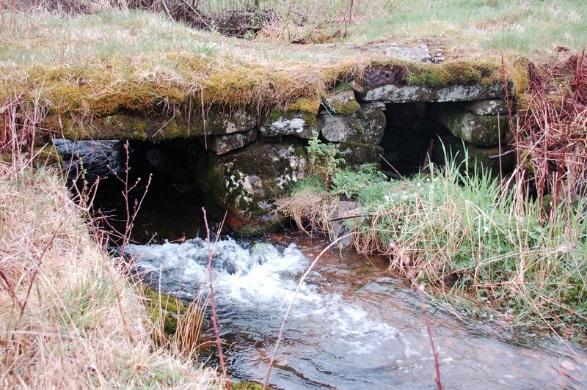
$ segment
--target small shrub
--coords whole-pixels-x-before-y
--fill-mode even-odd
[[[334,174],[332,185],[332,192],[338,195],[342,195],[348,198],[356,197],[363,191],[367,189],[373,184],[385,182],[385,175],[380,172],[375,164],[366,164],[361,166],[359,170],[355,171],[349,168],[339,171]]]
[[[313,136],[308,142],[307,150],[308,152],[310,174],[321,178],[326,185],[330,184],[332,178],[345,160],[340,157],[340,153],[337,146],[333,144],[328,144],[322,143],[318,137],[318,133],[314,132]]]

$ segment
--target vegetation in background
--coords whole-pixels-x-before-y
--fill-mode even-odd
[[[416,0],[408,2],[400,0],[309,0],[291,1],[269,0],[164,0],[98,0],[23,0],[15,4],[5,2],[4,7],[10,9],[16,5],[19,9],[46,8],[77,13],[100,12],[110,8],[148,9],[167,15],[167,9],[178,19],[193,24],[201,18],[205,21],[198,26],[222,31],[222,24],[214,26],[214,16],[225,15],[225,19],[236,13],[255,10],[270,11],[271,16],[264,22],[262,31],[247,36],[259,39],[305,43],[338,42],[364,43],[374,41],[389,40],[397,42],[413,42],[420,39],[437,43],[452,55],[504,52],[527,55],[548,53],[556,46],[563,46],[579,51],[587,41],[587,6],[583,0]]]
[[[125,6],[134,7],[131,1],[95,1],[96,7],[81,13],[70,15],[43,12],[42,1],[31,2],[42,5],[27,14],[12,10],[7,4],[0,13],[0,70],[4,76],[0,81],[0,102],[9,102],[17,96],[24,106],[37,106],[49,115],[44,127],[64,129],[69,137],[87,138],[126,137],[144,139],[151,135],[137,123],[115,124],[121,118],[108,120],[99,128],[92,127],[92,118],[120,114],[163,115],[162,130],[157,132],[158,139],[185,136],[186,131],[177,120],[205,116],[212,105],[229,110],[240,107],[262,115],[273,108],[290,109],[300,101],[319,101],[320,96],[353,78],[360,78],[366,68],[377,64],[402,68],[401,83],[422,85],[445,85],[449,83],[492,82],[499,80],[497,58],[504,52],[479,47],[477,43],[504,31],[504,24],[516,31],[515,42],[524,42],[538,31],[545,31],[541,23],[552,23],[567,32],[561,35],[550,32],[548,41],[541,38],[540,44],[528,42],[529,49],[546,48],[547,44],[579,47],[586,42],[584,30],[585,6],[574,1],[553,2],[481,1],[464,3],[456,0],[433,2],[416,1],[409,4],[383,0],[371,2],[357,1],[354,6],[348,36],[339,45],[290,45],[287,40],[258,38],[252,41],[225,37],[213,31],[198,31],[169,19],[159,2],[158,14],[145,11],[125,10]],[[322,23],[340,25],[348,3],[334,0],[325,2],[258,2],[261,8],[274,10],[284,22],[298,14],[303,24]],[[362,45],[374,39],[387,39],[413,46],[415,37],[426,40],[433,49],[441,47],[449,61],[441,65],[397,61],[384,54],[385,42],[361,46],[357,56],[357,43]],[[200,1],[198,6],[211,12],[227,12],[228,2]],[[369,36],[364,28],[376,28],[380,36]],[[132,133],[120,134],[119,128],[134,129]],[[252,5],[240,2],[232,4],[242,8]],[[564,38],[569,34],[573,38],[571,45]],[[289,29],[288,21],[277,30]],[[510,54],[517,55],[525,51],[513,50]],[[425,25],[426,31],[413,30]]]

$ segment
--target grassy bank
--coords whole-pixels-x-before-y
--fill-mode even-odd
[[[252,10],[257,6],[272,13],[273,21],[267,24],[255,38],[259,40],[307,41],[316,43],[321,41],[341,43],[362,44],[374,41],[393,41],[397,43],[413,42],[420,39],[436,43],[450,55],[500,54],[510,52],[519,55],[538,55],[550,52],[554,46],[565,46],[571,49],[580,50],[587,40],[587,29],[584,22],[587,17],[587,6],[581,0],[548,0],[538,1],[516,0],[416,0],[408,2],[397,0],[306,0],[291,2],[272,0],[200,0],[193,3],[202,15],[226,14],[232,11]],[[87,12],[140,7],[167,15],[160,0],[51,0],[23,0],[18,8],[25,9],[31,4],[61,5],[61,9],[77,12]],[[185,15],[192,11],[179,0],[164,0],[169,9],[180,7]],[[210,20],[205,27],[214,29],[214,21]]]
[[[498,310],[521,324],[529,324],[582,338],[587,328],[587,222],[584,215],[587,208],[587,126],[587,65],[584,54],[558,58],[546,63],[530,67],[527,90],[520,97],[523,103],[515,119],[510,117],[511,145],[518,158],[514,171],[499,174],[483,171],[466,156],[456,158],[466,163],[447,162],[443,168],[427,163],[420,175],[390,181],[374,166],[364,166],[359,171],[342,167],[335,145],[322,144],[316,137],[309,144],[311,176],[301,182],[290,197],[281,201],[280,211],[290,217],[306,232],[316,232],[335,237],[345,230],[352,231],[354,247],[363,254],[381,254],[390,257],[391,267],[407,274],[414,272],[429,290],[452,301],[457,297]]]
[[[521,194],[519,188],[504,190],[498,179],[487,173],[477,172],[466,175],[454,163],[445,169],[433,169],[431,173],[403,180],[388,180],[373,167],[366,166],[360,171],[345,169],[334,174],[331,187],[320,186],[315,178],[301,183],[292,196],[281,203],[282,211],[296,219],[304,229],[333,234],[342,224],[344,230],[354,232],[353,243],[356,250],[367,255],[382,254],[391,257],[391,267],[402,272],[414,271],[427,290],[453,301],[457,297],[468,299],[513,316],[518,323],[549,327],[581,335],[587,328],[587,221],[584,216],[587,203],[584,199],[561,204],[549,220],[544,220],[544,211],[538,202]],[[339,200],[357,201],[353,209],[340,213]]]
[[[215,372],[197,366],[193,362],[154,344],[151,337],[153,328],[141,297],[126,278],[122,276],[113,261],[93,238],[83,220],[86,211],[72,201],[61,179],[52,171],[46,168],[34,169],[25,163],[9,164],[2,162],[0,169],[0,388],[212,388],[218,386]]]
[[[261,1],[261,7],[274,9],[280,16],[280,25],[266,27],[280,33],[261,32],[253,41],[226,37],[212,31],[200,31],[171,20],[159,6],[159,13],[100,6],[98,13],[82,14],[49,13],[38,7],[28,12],[11,11],[9,6],[0,13],[0,101],[4,105],[12,101],[23,110],[35,110],[48,115],[43,127],[56,132],[66,131],[69,137],[100,138],[125,137],[145,139],[151,136],[136,123],[118,125],[117,118],[96,121],[102,128],[92,129],[92,119],[120,114],[129,115],[158,116],[162,130],[157,132],[158,139],[185,136],[185,130],[169,118],[181,118],[188,122],[193,118],[204,117],[212,106],[227,109],[243,108],[261,116],[274,108],[299,110],[316,113],[321,97],[351,79],[360,79],[366,68],[377,63],[401,66],[405,84],[438,84],[487,82],[499,80],[499,66],[504,53],[509,66],[521,53],[537,60],[558,45],[580,49],[587,41],[584,21],[587,12],[582,2],[452,1],[405,3],[381,0],[372,2],[355,2],[352,19],[344,19],[347,10],[343,1],[290,3],[287,7],[281,2]],[[330,44],[295,45],[281,35],[295,26],[291,24],[295,15],[305,22],[299,28],[311,31],[345,27],[349,33]],[[419,46],[421,40],[427,41],[433,55],[437,49],[443,49],[446,63],[439,65],[416,62],[410,63],[390,57],[384,50],[389,45]],[[201,6],[209,12],[220,12],[228,6],[222,2],[202,2]],[[136,128],[137,133],[123,132],[118,128]]]

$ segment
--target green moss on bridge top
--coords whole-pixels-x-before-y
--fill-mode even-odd
[[[301,48],[281,43],[251,42],[221,37],[212,33],[199,32],[149,13],[113,13],[72,17],[43,14],[17,15],[12,39],[0,34],[5,52],[0,55],[0,102],[18,101],[21,107],[37,106],[47,113],[47,126],[73,138],[116,138],[159,139],[191,136],[205,133],[200,126],[192,124],[205,118],[210,109],[232,111],[242,109],[254,115],[263,115],[273,109],[296,110],[316,114],[319,108],[320,97],[334,90],[338,84],[361,79],[366,69],[372,65],[402,68],[402,84],[441,86],[450,84],[489,83],[498,81],[498,64],[491,61],[467,60],[448,61],[441,65],[399,60],[345,46],[329,46],[311,45]],[[155,118],[149,123],[139,123],[142,118]],[[115,124],[123,119],[128,122],[122,127]]]

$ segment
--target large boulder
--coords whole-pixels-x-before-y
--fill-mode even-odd
[[[118,140],[112,140],[90,141],[83,140],[79,141],[73,141],[65,139],[54,139],[53,142],[62,159],[64,168],[68,174],[69,180],[75,180],[81,177],[92,183],[98,178],[122,173],[123,167],[123,153],[122,142]]]
[[[458,107],[446,107],[437,112],[437,118],[440,124],[446,127],[455,137],[459,138],[468,143],[478,146],[495,146],[504,141],[509,131],[509,122],[507,116],[501,115],[477,115]]]
[[[463,169],[466,165],[470,170],[476,167],[490,170],[493,174],[506,173],[510,171],[514,167],[516,159],[515,151],[506,145],[502,146],[501,151],[499,146],[483,147],[465,143],[460,139],[450,135],[448,136],[436,137],[433,148],[432,156],[432,161],[439,165],[443,165],[447,158],[452,159],[458,164],[462,164]]]
[[[370,145],[380,145],[385,130],[386,120],[385,114],[380,109],[370,108],[363,108],[350,115],[333,115],[326,113],[320,114],[320,122],[321,134],[327,141],[338,143],[352,142]]]
[[[254,234],[269,230],[279,222],[273,212],[276,200],[286,194],[294,183],[304,178],[306,171],[307,160],[305,146],[289,143],[270,143],[256,142],[236,152],[221,156],[208,155],[204,163],[195,164],[194,176],[201,190],[219,206],[229,212],[229,223],[233,229],[242,234]]]

